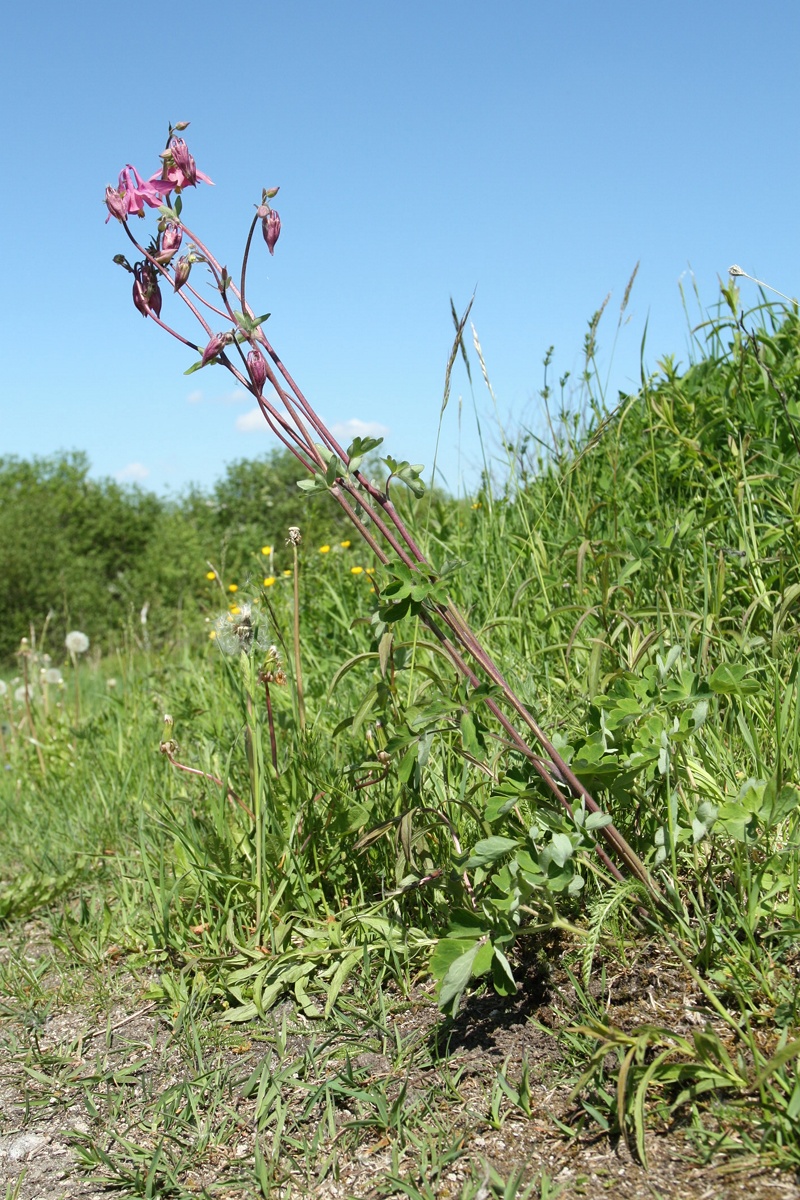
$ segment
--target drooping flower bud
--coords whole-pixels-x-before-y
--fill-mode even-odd
[[[161,246],[159,254],[157,256],[159,262],[168,263],[180,247],[183,234],[180,225],[171,221],[167,223],[161,238]]]
[[[143,261],[134,265],[133,272],[135,277],[133,287],[133,300],[136,307],[145,317],[153,313],[158,317],[161,311],[162,299],[155,270],[149,262]]]
[[[281,221],[278,212],[271,208],[262,220],[262,232],[270,254],[274,254],[274,247],[280,235],[281,227]]]
[[[109,212],[109,217],[106,218],[106,224],[112,215],[121,221],[125,221],[128,211],[127,201],[120,191],[107,185],[105,196],[105,203]]]
[[[214,334],[204,349],[202,356],[202,364],[205,365],[218,355],[230,339],[228,334]]]
[[[250,377],[255,387],[260,391],[263,387],[267,377],[267,364],[260,350],[254,347],[247,356],[247,366]]]
[[[174,289],[177,293],[184,285],[188,281],[192,265],[189,257],[183,255],[178,261],[174,268]]]

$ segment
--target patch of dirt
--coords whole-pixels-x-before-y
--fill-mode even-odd
[[[75,1147],[98,1147],[115,1156],[114,1131],[148,1150],[164,1132],[187,1152],[179,1165],[179,1190],[155,1194],[242,1200],[264,1194],[242,1178],[252,1169],[257,1136],[264,1159],[269,1159],[274,1131],[267,1121],[258,1135],[257,1089],[245,1085],[261,1069],[266,1077],[283,1065],[287,1071],[282,1097],[290,1110],[306,1104],[306,1127],[323,1131],[309,1176],[288,1158],[279,1163],[274,1193],[328,1200],[374,1200],[408,1195],[388,1181],[397,1177],[437,1200],[491,1200],[498,1175],[505,1181],[521,1171],[520,1188],[543,1175],[562,1196],[599,1200],[800,1200],[800,1180],[744,1160],[699,1165],[684,1128],[647,1133],[648,1171],[634,1160],[625,1141],[587,1128],[568,1138],[563,1129],[576,1121],[570,1088],[575,1069],[555,1036],[579,1009],[568,977],[556,960],[545,973],[534,961],[522,967],[519,995],[504,1003],[489,993],[468,998],[455,1022],[442,1021],[430,985],[417,986],[410,998],[387,992],[388,1030],[338,1031],[307,1021],[286,1004],[264,1024],[228,1030],[199,1025],[196,1033],[204,1045],[201,1069],[189,1035],[174,1031],[168,1014],[142,999],[141,984],[118,969],[117,998],[108,1013],[52,998],[38,1023],[10,1005],[1,1026],[4,1049],[0,1063],[0,1193],[23,1200],[107,1200],[110,1194],[98,1175],[81,1172]],[[640,1024],[663,1024],[684,1034],[707,1021],[698,996],[678,966],[643,951],[635,966],[608,967],[605,995],[594,995],[608,1022],[628,1029]],[[324,1130],[324,1102],[308,1108],[309,1087],[341,1079],[345,1066],[362,1092],[381,1085],[391,1101],[405,1088],[404,1109],[413,1138],[358,1122],[357,1104],[338,1094],[334,1129]],[[177,1098],[184,1084],[194,1084],[208,1121],[219,1121],[218,1136],[200,1144],[197,1126],[164,1123],[182,1116]],[[514,1088],[527,1062],[529,1116],[497,1091],[499,1070]],[[142,1179],[126,1182],[121,1170],[113,1194],[122,1197],[141,1194]],[[285,1018],[289,1036],[279,1057],[274,1042]],[[428,1162],[425,1145],[438,1147]]]

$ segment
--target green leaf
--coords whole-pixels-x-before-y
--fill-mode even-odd
[[[491,962],[492,970],[492,980],[494,988],[498,995],[506,997],[517,995],[517,984],[508,960],[496,944],[492,949],[493,953]]]
[[[757,679],[746,677],[750,668],[742,664],[723,663],[716,668],[708,680],[711,690],[718,694],[726,694],[749,695],[757,693],[760,689],[760,685]]]
[[[487,839],[481,840],[474,846],[471,854],[465,865],[465,869],[469,870],[487,865],[494,862],[519,846],[519,841],[501,836],[492,836]]]
[[[574,847],[569,837],[565,834],[559,833],[555,833],[548,848],[550,851],[550,860],[555,863],[558,867],[563,867],[566,862],[571,858],[574,852]]]
[[[588,831],[598,830],[603,828],[612,823],[613,819],[610,815],[600,812],[592,812],[587,816],[584,827]]]
[[[485,919],[482,914],[466,909],[457,909],[452,914],[446,936],[447,940],[455,939],[478,938],[484,936],[487,932]]]
[[[451,948],[461,950],[451,961],[442,980],[438,996],[438,1004],[442,1011],[451,1016],[455,1016],[463,993],[473,974],[473,967],[480,946],[477,942],[464,951],[462,943],[449,943],[448,952]],[[445,944],[440,941],[437,951]],[[431,961],[432,967],[436,954],[436,950]]]

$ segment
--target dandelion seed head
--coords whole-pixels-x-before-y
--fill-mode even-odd
[[[89,639],[85,633],[76,630],[68,633],[65,639],[65,646],[71,655],[77,655],[85,653],[88,649],[90,644]]]
[[[242,653],[248,654],[255,650],[262,651],[267,647],[267,633],[265,620],[251,603],[244,603],[236,607],[236,611],[230,611],[220,615],[215,623],[215,628],[212,632],[216,641],[223,653],[233,655]]]

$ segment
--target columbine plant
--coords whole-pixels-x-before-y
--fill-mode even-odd
[[[263,328],[269,314],[257,315],[247,296],[247,267],[258,225],[271,255],[281,234],[281,219],[271,204],[279,188],[264,188],[247,233],[240,272],[236,281],[183,218],[182,192],[200,182],[212,182],[197,167],[180,134],[188,124],[182,123],[170,128],[160,170],[145,180],[130,163],[121,170],[117,188],[107,187],[105,200],[110,216],[118,220],[139,258],[132,266],[122,254],[114,260],[133,276],[132,295],[136,309],[199,356],[186,374],[217,364],[225,368],[253,395],[271,431],[296,458],[307,475],[297,486],[308,492],[327,491],[342,508],[391,578],[382,590],[375,630],[379,637],[406,613],[418,616],[438,640],[454,664],[503,728],[511,748],[523,754],[554,798],[573,816],[573,802],[584,832],[610,873],[618,880],[624,876],[611,854],[655,896],[658,891],[642,862],[558,752],[449,599],[445,578],[427,561],[393,503],[392,491],[400,481],[418,497],[423,493],[422,466],[385,457],[389,475],[382,488],[361,472],[363,457],[376,449],[383,439],[357,437],[345,450],[318,416],[267,339]],[[171,290],[193,320],[197,331],[190,337],[178,324],[162,319],[162,288]],[[146,207],[155,210],[156,228],[148,243],[139,237],[132,218],[144,218]],[[195,287],[193,271],[200,264],[214,285],[213,301]],[[447,373],[447,384],[467,317],[460,322]],[[599,832],[606,846],[594,843],[594,832]]]

